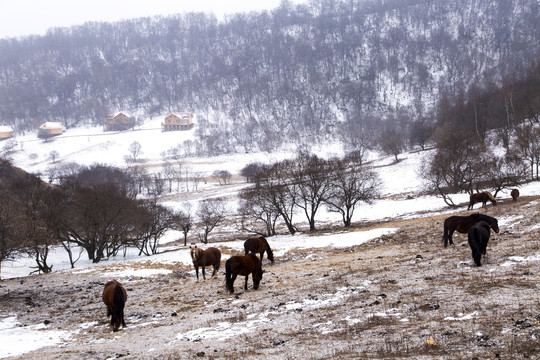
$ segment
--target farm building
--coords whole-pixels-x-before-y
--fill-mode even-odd
[[[8,139],[9,138],[13,137],[13,128],[12,130],[11,126],[0,126],[0,140]]]
[[[41,138],[46,138],[59,135],[63,133],[63,127],[61,123],[57,122],[46,122],[40,126],[38,130],[38,137]]]
[[[167,116],[162,123],[162,131],[188,130],[192,128],[194,124],[193,123],[193,117],[194,117],[193,113],[183,112],[179,113],[172,113]]]
[[[136,121],[135,117],[124,111],[118,112],[114,114],[107,117],[104,124],[104,131],[119,131],[131,129],[135,126]]]

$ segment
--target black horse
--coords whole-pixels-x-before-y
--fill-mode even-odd
[[[273,252],[268,242],[265,237],[261,236],[258,237],[248,238],[244,243],[245,256],[250,252],[259,254],[261,263],[263,259],[264,253],[266,251],[268,258],[273,265],[274,261]]]
[[[480,221],[483,221],[489,224],[489,225],[497,234],[499,231],[498,222],[496,218],[484,214],[476,213],[466,216],[452,216],[447,218],[444,222],[443,235],[444,247],[447,247],[448,243],[453,244],[452,236],[455,230],[456,231],[463,234],[468,233],[469,229],[475,224]]]
[[[473,225],[468,232],[468,242],[471,248],[472,252],[472,256],[474,261],[477,266],[481,266],[481,256],[486,254],[487,245],[490,235],[490,226],[486,221],[481,221]]]
[[[237,276],[240,275],[245,276],[245,280],[244,289],[247,290],[248,278],[250,274],[252,275],[254,291],[258,289],[263,274],[261,262],[254,253],[243,256],[233,256],[227,260],[225,264],[226,276],[226,288],[230,293],[234,293],[234,282]]]

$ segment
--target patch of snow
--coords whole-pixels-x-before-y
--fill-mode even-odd
[[[501,266],[505,267],[512,266],[518,263],[528,262],[535,261],[540,261],[540,254],[534,254],[536,255],[526,256],[528,257],[520,256],[513,256],[509,257],[507,261],[506,261],[499,266]]]
[[[451,321],[459,321],[470,320],[474,318],[474,317],[478,315],[478,313],[476,310],[475,312],[465,315],[461,313],[457,314],[459,316],[455,317],[448,317],[444,318],[444,320]]]
[[[27,326],[22,326],[14,315],[0,320],[0,358],[4,358],[16,356],[45,347],[57,345],[71,338],[71,333],[66,331],[50,330],[46,330],[46,326],[42,324]]]

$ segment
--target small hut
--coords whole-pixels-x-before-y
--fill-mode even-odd
[[[135,117],[124,111],[109,115],[105,121],[104,126],[104,131],[122,131],[130,129],[134,127],[136,122]]]
[[[13,137],[13,128],[12,130],[11,126],[0,126],[0,140],[8,139],[9,138]]]
[[[172,113],[165,117],[164,122],[161,123],[162,127],[162,131],[167,131],[188,130],[193,127],[193,120],[194,116],[193,113],[185,112],[179,113]]]
[[[46,122],[40,126],[38,130],[38,137],[41,138],[48,138],[54,136],[60,135],[63,131],[63,127],[61,123],[59,122]]]

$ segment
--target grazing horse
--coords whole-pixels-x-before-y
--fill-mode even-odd
[[[120,323],[124,328],[126,326],[124,318],[124,311],[125,303],[127,299],[127,294],[125,289],[117,280],[112,280],[106,283],[102,295],[102,299],[107,307],[107,317],[111,316],[111,324],[113,327],[113,331],[117,331],[120,327]]]
[[[466,216],[452,216],[445,219],[444,224],[443,231],[443,235],[444,247],[447,247],[448,243],[453,244],[452,237],[454,231],[464,234],[468,232],[473,225],[480,221],[483,221],[489,224],[489,225],[497,234],[499,231],[498,222],[496,218],[483,214],[476,213]]]
[[[480,221],[471,227],[468,233],[468,242],[471,248],[472,252],[472,256],[474,261],[477,266],[481,266],[481,256],[486,254],[486,250],[488,242],[490,235],[490,225],[484,221]]]
[[[208,249],[204,250],[195,246],[190,246],[190,254],[196,271],[197,281],[199,280],[199,266],[202,266],[202,271],[203,279],[206,280],[205,275],[205,266],[213,265],[213,270],[212,277],[215,276],[220,267],[221,255],[220,250],[214,247],[209,247]]]
[[[487,202],[490,200],[495,207],[497,205],[497,201],[493,195],[489,192],[487,191],[483,191],[485,192],[475,193],[470,195],[470,201],[467,210],[472,209],[474,205],[474,204],[482,202],[482,207],[485,207]]]
[[[518,189],[513,189],[510,194],[513,200],[513,201],[517,201],[517,200],[520,195],[520,193]]]
[[[253,288],[257,290],[262,279],[262,268],[260,260],[253,254],[251,253],[244,256],[233,256],[227,260],[225,264],[226,276],[226,288],[230,293],[234,293],[233,285],[236,278],[239,275],[245,276],[245,282],[244,289],[247,290],[248,277],[252,273],[253,283]]]
[[[249,238],[244,242],[244,246],[245,254],[246,255],[250,252],[260,254],[260,260],[262,265],[264,253],[266,250],[268,258],[273,265],[274,259],[272,250],[267,240],[263,236],[257,237]]]

